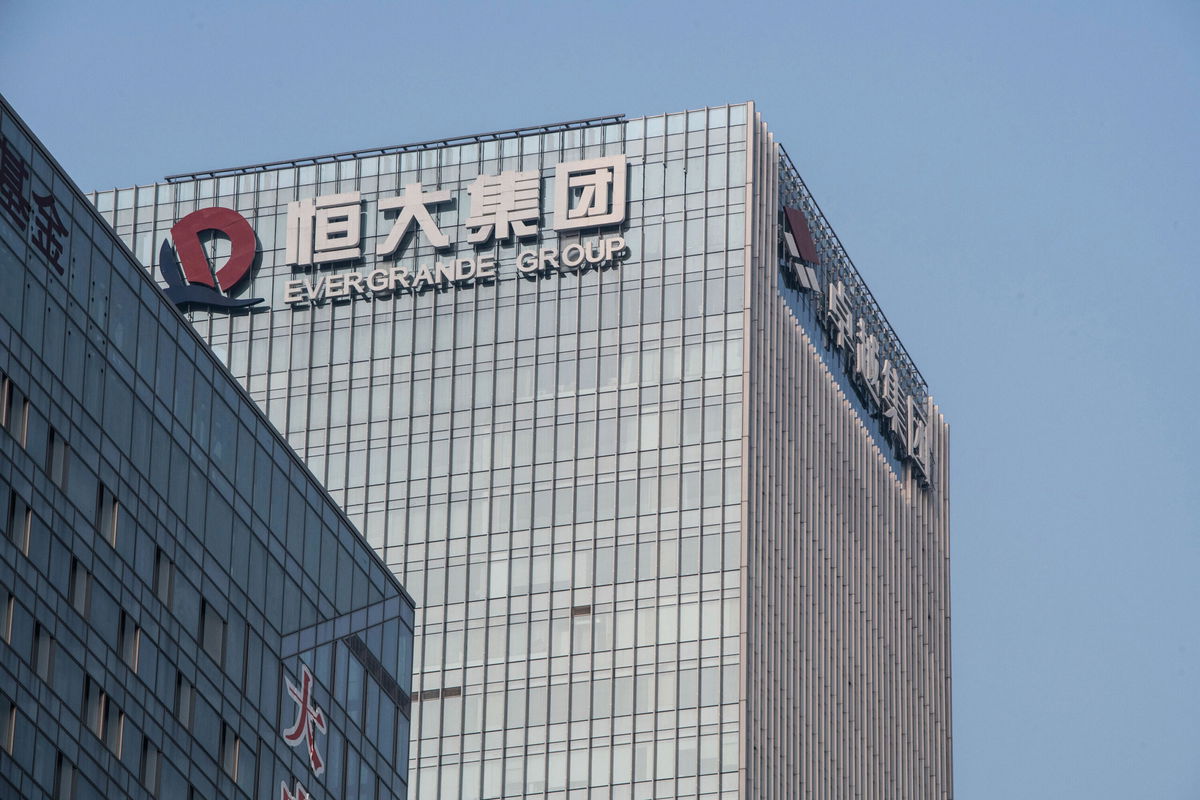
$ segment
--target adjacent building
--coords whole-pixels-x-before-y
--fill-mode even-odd
[[[947,428],[922,378],[788,158],[750,103],[635,119],[617,116],[176,176],[158,184],[95,194],[92,199],[417,600],[410,774],[418,798],[649,798],[951,797],[951,756]]]
[[[92,798],[405,798],[407,794],[413,602],[307,468],[5,101],[0,103],[0,553],[0,797],[88,800]]]

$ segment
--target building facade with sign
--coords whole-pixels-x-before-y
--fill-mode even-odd
[[[171,177],[161,184],[93,194],[95,203],[304,459],[417,600],[411,775],[418,798],[648,798],[950,797],[951,773],[947,428],[921,377],[785,153],[749,103],[639,119],[611,117]]]
[[[0,604],[0,796],[8,798],[244,798],[286,800],[407,796],[413,601],[302,462],[8,105],[0,98]]]

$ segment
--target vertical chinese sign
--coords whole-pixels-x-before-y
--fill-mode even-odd
[[[58,204],[49,186],[43,195],[33,190],[30,165],[6,137],[0,137],[0,210],[11,223],[60,275],[66,274],[62,259],[69,231],[60,214]]]
[[[317,733],[327,734],[327,721],[324,713],[313,698],[313,676],[307,665],[301,664],[301,686],[294,685],[290,678],[286,679],[288,695],[295,705],[295,716],[293,724],[281,731],[282,738],[292,747],[304,747],[313,776],[318,778],[325,772],[325,763],[318,747]],[[310,800],[312,796],[299,781],[294,779],[291,791],[285,782],[280,783],[280,800]]]

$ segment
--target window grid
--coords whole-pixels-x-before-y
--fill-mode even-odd
[[[301,627],[387,602],[388,633],[375,637],[356,625],[367,647],[410,689],[411,609],[384,568],[365,549],[350,525],[248,399],[226,376],[137,265],[131,262],[45,153],[31,160],[30,191],[52,195],[68,229],[69,270],[62,279],[39,261],[27,262],[2,307],[11,335],[0,341],[0,366],[16,370],[17,382],[0,375],[0,426],[22,446],[0,448],[0,530],[17,546],[4,549],[8,575],[0,633],[16,648],[3,677],[30,683],[20,697],[45,723],[19,733],[12,761],[34,781],[24,788],[49,796],[122,796],[133,791],[113,758],[67,759],[62,768],[33,740],[72,741],[86,727],[120,757],[127,723],[146,741],[169,740],[173,758],[198,759],[203,749],[219,753],[217,715],[255,732],[256,750],[236,749],[238,791],[254,797],[298,753],[280,739],[277,720],[255,711],[283,705],[272,670],[282,656],[281,641]],[[134,243],[141,254],[168,234],[150,193],[136,189],[113,197],[124,226],[147,222],[154,229]],[[400,760],[376,775],[387,796],[404,796],[408,717],[394,709],[390,741]],[[152,793],[186,794],[176,771],[159,768],[161,752],[146,755],[144,782]],[[0,100],[6,153],[37,154],[40,148]],[[170,686],[159,695],[145,683],[174,668],[186,683],[179,706],[191,735],[181,735]],[[342,741],[368,754],[367,734],[332,716]],[[192,773],[198,796],[212,796],[217,775]],[[5,265],[22,264],[7,230],[0,245]],[[6,707],[0,707],[0,750],[5,743]],[[206,636],[219,666],[200,655]],[[374,726],[376,711],[367,708],[360,719]],[[94,719],[87,721],[89,675]],[[12,308],[40,309],[10,317]],[[94,757],[108,755],[82,742]],[[205,600],[220,614],[204,613]],[[154,674],[130,679],[137,669]]]
[[[24,556],[29,554],[30,540],[32,524],[32,510],[23,498],[14,489],[10,495],[8,522],[8,535]]]
[[[648,743],[632,740],[633,715],[595,715],[608,688],[586,702],[550,668],[602,653],[607,666],[585,668],[595,681],[653,687],[674,670],[736,675],[736,619],[720,610],[738,601],[739,497],[746,128],[743,107],[637,121],[607,129],[241,176],[227,196],[218,181],[175,184],[161,218],[176,219],[190,209],[179,198],[188,191],[253,213],[264,256],[246,291],[258,297],[283,276],[332,274],[323,268],[297,274],[282,264],[286,202],[336,191],[364,191],[364,251],[371,252],[388,232],[387,220],[372,220],[370,191],[389,196],[410,181],[461,192],[477,174],[537,168],[547,197],[555,163],[625,151],[630,163],[631,259],[614,271],[531,283],[504,277],[489,290],[438,292],[243,319],[196,312],[193,321],[365,532],[426,609],[419,664],[421,686],[438,697],[414,703],[414,767],[473,746],[480,755],[474,779],[447,765],[441,787],[477,780],[481,788],[518,762],[495,760],[502,736],[519,736],[532,754],[600,729],[601,720],[629,719],[630,733],[596,734],[597,761],[580,774],[609,774],[640,757],[645,764],[668,763],[666,727]],[[716,704],[698,704],[668,730],[696,744],[695,769],[684,756],[684,782],[715,783],[710,745],[737,731],[717,677]],[[564,715],[527,736],[506,725],[510,707],[527,719],[543,690]],[[465,241],[466,195],[459,205],[434,212],[451,240]],[[419,234],[411,234],[395,263],[410,268],[435,252]],[[501,666],[523,676],[497,685],[487,676]],[[716,608],[717,628],[699,630],[701,609]],[[653,563],[637,553],[641,540],[656,550]],[[659,558],[684,567],[655,572]],[[692,640],[679,641],[680,614]],[[502,262],[516,253],[504,246],[496,250]],[[286,385],[267,377],[287,370]]]
[[[120,507],[113,493],[102,484],[99,490],[97,505],[97,511],[98,529],[102,539],[112,547],[117,547],[118,526],[120,515]]]
[[[91,575],[78,559],[72,557],[71,566],[71,577],[69,591],[69,600],[73,608],[82,616],[86,617],[88,613],[91,587]]]
[[[121,658],[132,671],[136,673],[138,669],[141,643],[141,627],[123,610],[120,614],[120,622],[118,631],[119,651]]]
[[[803,613],[854,632],[843,645],[783,608],[770,621],[742,617],[741,610],[794,596],[760,540],[768,530],[778,547],[793,546],[779,521],[800,519],[839,543],[835,520],[874,518],[878,497],[921,506],[929,532],[941,524],[936,498],[916,500],[878,475],[870,455],[804,439],[809,434],[855,442],[858,415],[839,403],[819,331],[776,273],[779,199],[791,197],[777,147],[746,105],[629,121],[600,128],[129,190],[96,198],[123,236],[152,252],[160,231],[196,207],[219,204],[245,212],[260,236],[262,265],[244,288],[246,295],[271,297],[271,314],[189,313],[193,323],[419,601],[411,760],[415,796],[538,796],[565,791],[657,796],[733,796],[744,773],[756,796],[790,798],[801,793],[762,765],[771,746],[750,740],[759,713],[783,741],[801,747],[768,693],[767,670],[787,663],[780,675],[830,678],[830,696],[849,709],[858,687],[887,685],[895,664],[861,675],[845,665],[874,644],[847,620],[851,603],[824,595]],[[300,309],[277,308],[281,283],[357,269],[347,264],[298,271],[283,263],[287,202],[343,191],[363,192],[364,252],[372,254],[389,230],[371,204],[410,182],[452,190],[460,200],[434,212],[441,228],[457,243],[467,238],[465,186],[479,174],[537,169],[547,196],[558,161],[616,154],[629,158],[629,260],[613,270],[527,282],[508,275],[488,286]],[[896,775],[904,794],[917,794],[912,765],[887,753],[848,754],[846,742],[832,742],[828,759],[811,757],[801,766],[818,796],[850,775]],[[855,602],[880,604],[874,574],[821,539],[809,543],[823,558],[803,563],[808,586],[858,580]],[[781,677],[802,712],[834,713],[808,684]],[[392,263],[410,269],[438,253],[416,232]],[[852,491],[861,475],[875,493],[862,503],[827,507],[812,498]],[[809,657],[766,642],[765,630],[783,630]],[[511,261],[520,247],[480,249]],[[371,704],[346,693],[355,715]],[[906,609],[916,594],[903,577]]]
[[[6,375],[0,374],[0,426],[9,431],[21,447],[25,447],[28,425],[29,401],[12,380]]]
[[[49,434],[47,454],[47,471],[54,484],[61,488],[66,488],[68,474],[69,448],[61,433],[51,427]]]

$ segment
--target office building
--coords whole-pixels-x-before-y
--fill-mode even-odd
[[[0,797],[69,800],[100,798],[406,798],[413,612],[411,599],[302,462],[5,101],[0,104],[0,553]]]
[[[411,775],[419,798],[933,798],[951,796],[947,432],[926,385],[790,161],[751,104],[640,118],[608,117],[169,177],[158,184],[95,194],[94,202],[318,476],[417,601]]]

